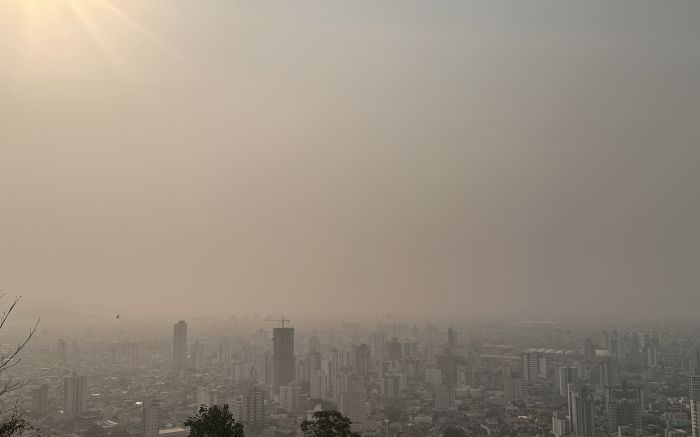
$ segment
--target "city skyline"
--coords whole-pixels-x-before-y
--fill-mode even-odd
[[[301,329],[289,319],[246,319],[232,325],[223,320],[183,320],[169,325],[173,330],[78,329],[52,328],[37,332],[16,376],[35,375],[31,384],[19,388],[4,402],[27,401],[20,410],[43,431],[76,433],[81,436],[185,436],[188,432],[180,424],[200,406],[227,408],[249,437],[262,436],[274,429],[293,433],[300,419],[316,411],[337,409],[363,437],[428,436],[446,423],[479,436],[505,436],[525,426],[534,436],[549,431],[556,437],[594,437],[601,433],[644,436],[687,437],[697,435],[697,403],[700,344],[697,325],[618,324],[605,327],[540,322],[520,323],[464,323],[448,320],[418,325],[409,321],[359,322],[316,325],[303,322]],[[487,412],[488,435],[483,427],[483,412]]]
[[[301,0],[274,2],[242,0],[0,0],[0,437],[679,437],[700,436],[700,0],[385,0]]]

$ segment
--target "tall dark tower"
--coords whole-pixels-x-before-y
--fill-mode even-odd
[[[295,379],[295,366],[294,343],[294,328],[283,327],[273,328],[273,354],[272,358],[273,364],[273,388],[277,391],[281,385],[286,385]]]
[[[359,374],[365,374],[370,373],[371,353],[369,346],[366,344],[361,344],[355,348],[354,353],[354,362],[355,372]]]
[[[180,321],[174,324],[173,333],[173,364],[176,370],[180,370],[185,368],[187,356],[187,323],[184,321]]]
[[[87,411],[88,389],[86,377],[74,374],[71,376],[64,378],[64,413],[68,416],[79,416]]]
[[[572,435],[580,437],[595,437],[596,433],[595,420],[595,406],[592,391],[586,386],[579,386],[569,391],[569,397],[568,401],[569,407],[569,415],[571,420],[572,430]]]

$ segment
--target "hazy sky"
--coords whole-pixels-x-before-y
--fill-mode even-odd
[[[109,306],[136,314],[186,315],[254,312],[351,311],[371,313],[490,314],[523,311],[524,316],[612,311],[669,313],[697,311],[700,277],[700,1],[674,1],[365,1],[99,0],[1,0],[0,5],[0,288],[35,300]]]

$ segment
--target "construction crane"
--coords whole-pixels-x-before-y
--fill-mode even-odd
[[[284,316],[281,316],[281,319],[265,319],[265,321],[272,322],[277,322],[281,323],[281,327],[284,328],[285,326],[285,322],[290,322],[290,320],[285,318]]]

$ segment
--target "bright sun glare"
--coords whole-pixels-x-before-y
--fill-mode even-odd
[[[85,54],[97,52],[107,66],[121,75],[128,66],[128,57],[125,53],[125,47],[147,47],[179,58],[177,52],[145,25],[124,8],[112,0],[12,0],[17,21],[19,34],[25,52],[21,55],[34,68],[62,68],[66,65],[80,65]]]

